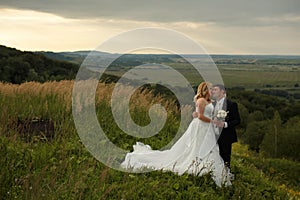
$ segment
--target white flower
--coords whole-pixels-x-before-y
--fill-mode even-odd
[[[220,110],[218,111],[216,116],[218,120],[225,120],[226,117],[228,112],[227,112],[223,110]]]

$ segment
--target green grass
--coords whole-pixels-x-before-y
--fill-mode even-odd
[[[168,172],[157,171],[141,174],[131,174],[111,169],[95,159],[85,148],[78,137],[73,121],[71,111],[62,96],[54,93],[44,94],[31,94],[25,93],[7,94],[0,92],[0,108],[2,112],[0,116],[0,195],[2,199],[296,199],[300,198],[299,189],[295,186],[299,185],[299,180],[292,178],[300,175],[298,169],[299,163],[283,160],[264,159],[257,156],[248,151],[246,146],[237,143],[233,148],[232,170],[236,177],[232,187],[219,188],[215,185],[209,174],[202,177],[197,177],[185,174],[181,176]],[[14,123],[18,116],[25,118],[37,117],[52,118],[55,123],[55,130],[56,136],[54,140],[46,142],[37,139],[30,142],[25,142],[20,138]],[[97,104],[98,117],[105,127],[106,134],[120,146],[128,149],[138,139],[126,135],[120,131],[116,131],[115,125],[109,115],[110,111],[108,103]],[[171,117],[161,133],[157,136],[143,141],[157,148],[162,146],[173,137],[176,132],[176,117]],[[141,112],[134,112],[135,118],[146,124],[150,121],[141,108]],[[295,166],[290,169],[285,166]],[[270,167],[274,169],[271,174]],[[103,117],[103,113],[108,114]]]

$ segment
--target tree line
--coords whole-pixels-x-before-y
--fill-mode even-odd
[[[53,60],[47,57],[40,53],[28,52],[23,52],[16,49],[3,46],[0,45],[0,81],[4,82],[8,82],[16,84],[20,84],[27,81],[35,81],[42,82],[54,80],[58,80],[56,81],[67,79],[67,80],[74,79],[79,68],[79,66],[75,64],[67,62]]]
[[[231,90],[229,89],[228,94],[230,98],[238,102],[242,122],[239,127],[239,135],[241,142],[247,144],[250,150],[255,151],[268,157],[279,158],[286,158],[299,161],[300,159],[300,152],[297,150],[300,144],[300,118],[299,114],[300,108],[300,101],[295,101],[291,102],[286,99],[281,99],[277,97],[269,95],[258,93],[254,91],[247,91],[239,89],[240,90],[235,89]]]

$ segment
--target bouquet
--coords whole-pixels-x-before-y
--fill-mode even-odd
[[[222,121],[224,121],[228,113],[228,111],[220,110],[219,109],[216,116],[217,120]]]

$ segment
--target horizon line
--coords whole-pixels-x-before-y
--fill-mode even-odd
[[[300,54],[278,54],[272,53],[274,54],[268,53],[212,53],[202,54],[184,53],[179,54],[163,53],[125,53],[109,52],[93,50],[77,50],[73,51],[31,51],[34,52],[39,52],[62,53],[69,53],[84,52],[88,52],[95,51],[101,53],[107,54],[111,54],[136,55],[196,55],[203,55],[220,56],[260,56],[291,56],[300,57]]]
[[[290,53],[280,53],[282,54],[276,53],[208,53],[207,51],[207,54],[203,54],[185,53],[178,54],[164,53],[124,53],[127,55],[196,55],[205,55],[220,56],[224,55],[225,56],[293,56],[297,57],[300,56],[300,54]],[[0,46],[4,46],[10,48],[25,52],[42,52],[61,53],[68,53],[85,52],[89,52],[93,51],[110,54],[125,54],[123,53],[113,52],[109,52],[94,50],[64,50],[60,51],[48,50],[37,50],[23,49],[15,47],[8,46],[1,44],[0,45]]]

